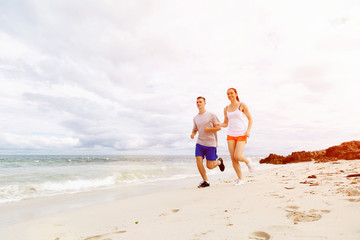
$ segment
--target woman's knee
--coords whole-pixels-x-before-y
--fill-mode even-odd
[[[246,159],[244,155],[236,155],[238,156],[234,156],[234,158],[232,160],[236,162],[246,162]]]

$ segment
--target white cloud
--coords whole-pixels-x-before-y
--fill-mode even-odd
[[[28,136],[24,135],[20,135],[12,134],[5,133],[0,135],[4,145],[9,145],[10,147],[19,148],[20,145],[22,149],[58,149],[56,148],[64,149],[76,147],[78,143],[78,139],[71,138],[65,137],[50,136],[36,135],[36,134]]]
[[[47,2],[32,0],[10,2],[0,7],[0,96],[1,126],[0,152],[25,152],[35,148],[39,152],[47,153],[57,147],[61,153],[137,153],[192,154],[194,142],[189,139],[193,116],[197,113],[195,98],[200,95],[207,97],[207,109],[217,114],[223,120],[223,108],[227,105],[226,90],[230,87],[237,87],[241,100],[247,103],[254,118],[252,136],[246,149],[249,154],[286,153],[297,150],[322,148],[359,137],[360,111],[353,105],[359,100],[357,96],[360,72],[357,66],[360,56],[360,19],[358,15],[360,4],[356,1],[262,1],[258,2],[238,1],[147,1],[74,1],[70,2],[56,1]],[[226,129],[219,133],[219,152],[227,153],[225,137]]]

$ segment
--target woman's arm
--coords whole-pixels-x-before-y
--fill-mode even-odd
[[[228,128],[228,122],[227,111],[227,107],[225,107],[224,110],[224,122],[222,123],[220,123],[220,127],[226,128],[227,126]]]
[[[246,132],[246,136],[250,137],[250,132],[253,122],[253,120],[248,108],[246,104],[244,103],[242,103],[242,108],[244,113],[248,119],[249,123],[248,122],[248,127]]]

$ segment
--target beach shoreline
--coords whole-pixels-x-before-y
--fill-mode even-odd
[[[360,239],[360,228],[357,220],[360,213],[360,183],[359,178],[346,176],[356,173],[360,166],[360,160],[319,163],[309,162],[298,164],[283,165],[276,168],[257,171],[253,174],[246,173],[247,183],[241,186],[233,186],[233,178],[218,178],[213,180],[210,188],[198,189],[193,183],[199,179],[192,179],[172,189],[165,188],[119,199],[109,199],[105,202],[93,203],[86,206],[76,207],[52,214],[31,219],[2,227],[0,233],[1,239],[26,239],[83,240],[152,239],[247,239],[260,234],[268,234],[273,239]],[[105,192],[98,191],[92,195],[103,194]],[[49,203],[51,197],[43,201]]]
[[[185,179],[177,180],[169,180],[159,181],[152,183],[147,183],[138,185],[115,187],[103,189],[97,189],[89,191],[70,194],[64,194],[52,196],[48,196],[26,199],[16,202],[12,202],[0,204],[1,219],[0,224],[0,229],[10,225],[30,220],[34,218],[44,217],[66,211],[71,211],[76,209],[83,208],[106,203],[149,194],[166,191],[173,189],[180,189],[183,187],[194,185],[199,181],[199,177],[189,177]]]
[[[197,171],[193,156],[160,156],[156,157],[134,156],[129,157],[113,156],[93,156],[89,157],[79,156],[9,156],[4,159],[1,171],[2,175],[0,181],[0,228],[35,218],[42,217],[64,211],[122,199],[155,192],[176,189],[187,186],[197,186],[202,179]],[[223,173],[217,168],[212,170],[207,169],[208,179],[212,181],[236,175],[230,167]],[[258,170],[275,167],[274,165],[268,164],[260,166],[258,162],[260,158],[252,156],[251,159]],[[230,162],[229,156],[223,156],[226,163]],[[248,171],[244,163],[243,170]]]

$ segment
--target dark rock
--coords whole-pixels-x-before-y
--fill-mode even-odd
[[[274,154],[270,154],[267,158],[260,160],[260,163],[264,163],[279,164],[284,164],[283,162],[285,158],[284,156]]]
[[[345,177],[360,177],[360,174],[351,174],[347,176]]]
[[[260,160],[260,163],[281,164],[293,163],[311,161],[321,162],[325,162],[341,160],[349,160],[360,159],[360,141],[351,141],[349,142],[345,142],[339,145],[328,148],[328,149],[316,151],[307,151],[293,152],[292,154],[285,157],[280,155],[275,154],[271,154],[266,158]]]
[[[339,159],[350,160],[356,159],[360,159],[360,141],[350,141],[352,142],[347,142],[343,143],[340,145],[331,147],[327,149],[326,150],[326,157],[335,157]]]

